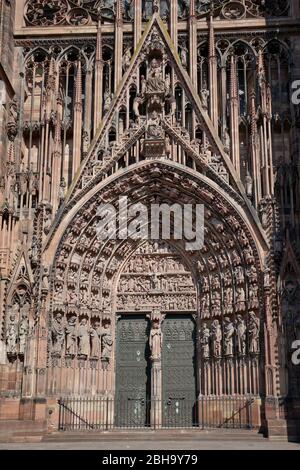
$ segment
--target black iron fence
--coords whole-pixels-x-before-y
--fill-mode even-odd
[[[118,400],[113,398],[97,396],[93,397],[68,397],[59,399],[59,430],[69,431],[78,430],[109,430],[121,428],[136,429],[198,428],[202,429],[215,428],[225,428],[250,429],[254,426],[253,421],[253,406],[256,401],[256,397],[244,396],[201,396],[195,401],[184,399],[170,398],[166,400],[129,399]]]

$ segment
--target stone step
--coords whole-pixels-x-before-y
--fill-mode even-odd
[[[219,440],[230,441],[234,440],[243,441],[256,441],[263,438],[261,434],[256,430],[202,430],[189,431],[175,430],[162,430],[150,431],[141,430],[141,432],[129,430],[119,431],[121,430],[109,431],[65,431],[57,432],[48,435],[43,438],[43,442],[63,442],[92,441],[96,441],[100,440],[109,442],[114,441],[134,441],[157,440],[158,436],[160,441],[179,440],[186,441],[197,438],[204,440]]]
[[[36,422],[32,421],[20,420],[8,420],[4,421],[0,421],[0,443],[9,443],[30,442],[34,443],[36,442],[40,442],[45,434],[47,429],[45,421]]]

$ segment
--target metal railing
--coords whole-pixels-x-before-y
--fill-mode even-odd
[[[252,407],[255,402],[255,398],[246,396],[201,396],[198,400],[200,426],[204,429],[209,428],[220,428],[243,429],[249,429],[253,428],[253,424]]]
[[[148,399],[117,399],[100,396],[92,397],[66,397],[59,399],[59,430],[69,431],[80,430],[108,430],[125,428],[130,429],[158,429],[181,428],[194,428],[207,429],[212,428],[251,429],[253,425],[252,407],[255,401],[255,397],[243,396],[200,396],[196,401],[183,398],[170,398],[166,400]]]

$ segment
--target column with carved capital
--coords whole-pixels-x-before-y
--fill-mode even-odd
[[[162,426],[162,365],[161,361],[163,340],[162,325],[165,315],[163,315],[158,311],[156,310],[151,313],[151,327],[149,343],[151,354],[151,427],[158,428]]]

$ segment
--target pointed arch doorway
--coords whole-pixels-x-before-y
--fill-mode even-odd
[[[115,424],[120,427],[181,427],[192,426],[196,421],[196,412],[195,408],[197,383],[196,376],[196,314],[197,294],[192,275],[180,253],[174,247],[161,242],[146,242],[131,257],[123,267],[119,280],[117,298],[116,361],[116,393]]]

